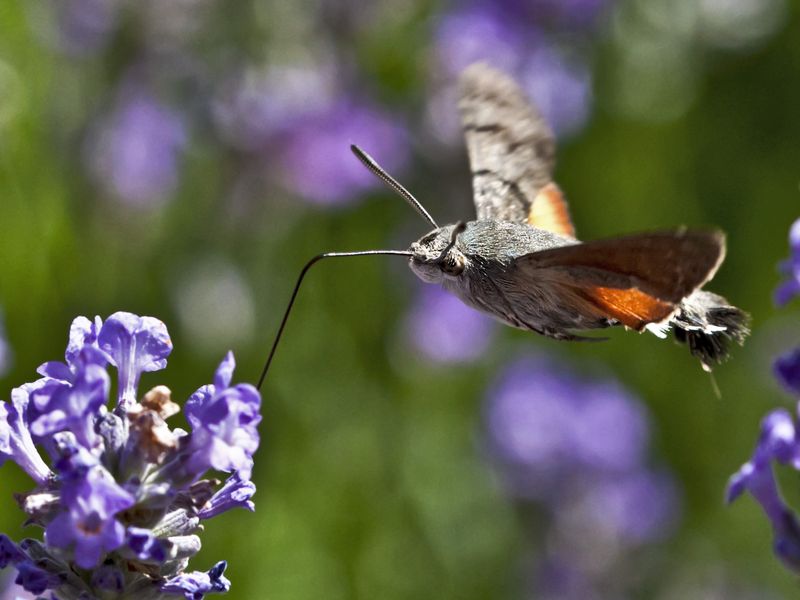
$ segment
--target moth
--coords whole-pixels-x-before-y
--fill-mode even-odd
[[[425,283],[440,285],[468,305],[508,325],[559,340],[598,340],[578,332],[620,326],[639,332],[647,330],[664,339],[671,329],[676,340],[686,345],[706,369],[728,357],[731,341],[741,344],[748,333],[748,315],[721,296],[701,289],[715,274],[725,256],[725,238],[721,231],[680,228],[584,242],[577,238],[563,193],[553,180],[555,137],[540,113],[510,76],[480,62],[467,68],[460,77],[459,106],[471,169],[476,219],[439,227],[420,202],[357,146],[350,146],[359,160],[400,195],[435,228],[405,250],[382,250],[322,254],[311,260],[301,273],[263,372],[262,382],[306,271],[321,258],[383,254],[407,256],[412,271]]]

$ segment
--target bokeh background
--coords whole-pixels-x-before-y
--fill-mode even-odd
[[[724,507],[725,480],[751,453],[763,413],[792,402],[771,377],[771,359],[800,341],[799,308],[776,309],[771,302],[790,224],[800,213],[800,8],[789,0],[504,0],[440,1],[270,0],[4,0],[0,9],[0,398],[35,376],[38,364],[62,356],[71,318],[126,310],[163,319],[176,344],[166,372],[146,374],[143,384],[166,383],[180,400],[208,381],[226,349],[237,353],[239,379],[255,382],[300,266],[318,251],[405,247],[428,230],[423,221],[370,176],[349,152],[349,143],[360,144],[419,197],[440,223],[474,215],[453,85],[460,69],[479,58],[511,72],[540,106],[559,136],[557,179],[569,198],[578,233],[584,239],[683,224],[719,226],[729,234],[728,258],[711,287],[753,314],[753,337],[713,374],[722,396],[684,347],[618,330],[603,344],[565,344],[497,326],[432,288],[424,288],[397,258],[364,258],[320,264],[309,274],[264,390],[263,442],[256,458],[256,513],[230,513],[208,525],[194,569],[228,559],[233,598],[307,599],[314,598],[782,598],[797,595],[797,580],[772,557],[769,524],[750,497]],[[0,529],[17,539],[27,535],[11,494],[29,486],[15,465],[3,466]]]

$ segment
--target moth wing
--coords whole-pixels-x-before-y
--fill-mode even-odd
[[[578,302],[584,310],[599,317],[613,318],[634,329],[641,330],[648,324],[662,322],[674,312],[682,300],[714,276],[725,255],[725,241],[722,232],[678,230],[674,231],[647,233],[570,245],[525,255],[515,260],[515,268],[523,280],[530,279],[559,289],[559,294]]]
[[[473,192],[478,219],[492,219],[524,223],[573,238],[575,233],[564,196],[552,180],[552,174],[555,162],[555,138],[548,125],[520,88],[509,76],[482,63],[470,65],[461,75],[459,87],[459,105],[473,179]]]

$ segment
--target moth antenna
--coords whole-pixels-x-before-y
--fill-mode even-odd
[[[373,173],[404,199],[413,209],[430,223],[438,230],[439,226],[428,212],[414,196],[395,179],[379,166],[375,160],[359,147],[355,144],[351,144],[350,149],[360,161]]]
[[[451,233],[450,239],[448,244],[442,251],[439,256],[435,259],[434,263],[439,263],[443,262],[450,249],[456,244],[457,236],[464,232],[466,228],[466,223],[463,221],[459,221],[454,227]]]
[[[332,252],[320,254],[314,257],[305,264],[301,271],[290,298],[268,356],[260,376],[256,389],[260,390],[265,379],[288,319],[290,313],[299,291],[301,285],[307,272],[314,264],[323,259],[328,258],[385,255],[413,256],[413,253],[409,251],[393,250],[370,250],[366,251],[342,252]]]

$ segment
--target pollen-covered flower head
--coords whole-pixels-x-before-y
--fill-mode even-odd
[[[55,598],[104,597],[135,592],[154,598],[177,594],[196,599],[207,593],[227,591],[230,584],[223,575],[226,562],[220,561],[207,572],[185,572],[190,558],[200,550],[199,523],[234,507],[255,508],[250,499],[256,490],[250,479],[254,454],[259,444],[260,394],[249,384],[231,385],[235,363],[231,352],[223,359],[211,384],[203,386],[186,403],[191,432],[170,428],[166,421],[180,410],[167,386],[158,386],[143,394],[138,388],[141,373],[163,369],[172,346],[165,324],[157,319],[118,311],[105,320],[74,319],[64,360],[44,363],[38,370],[42,377],[12,390],[10,403],[0,402],[0,461],[11,458],[30,475],[38,487],[17,497],[30,523],[44,529],[44,540],[26,539],[18,544],[0,535],[0,567],[11,565],[17,569],[17,584],[37,595],[51,589]],[[232,473],[223,487],[218,479],[204,478],[209,470]],[[110,399],[110,390],[117,389],[117,398]],[[115,383],[108,367],[117,371]]]

